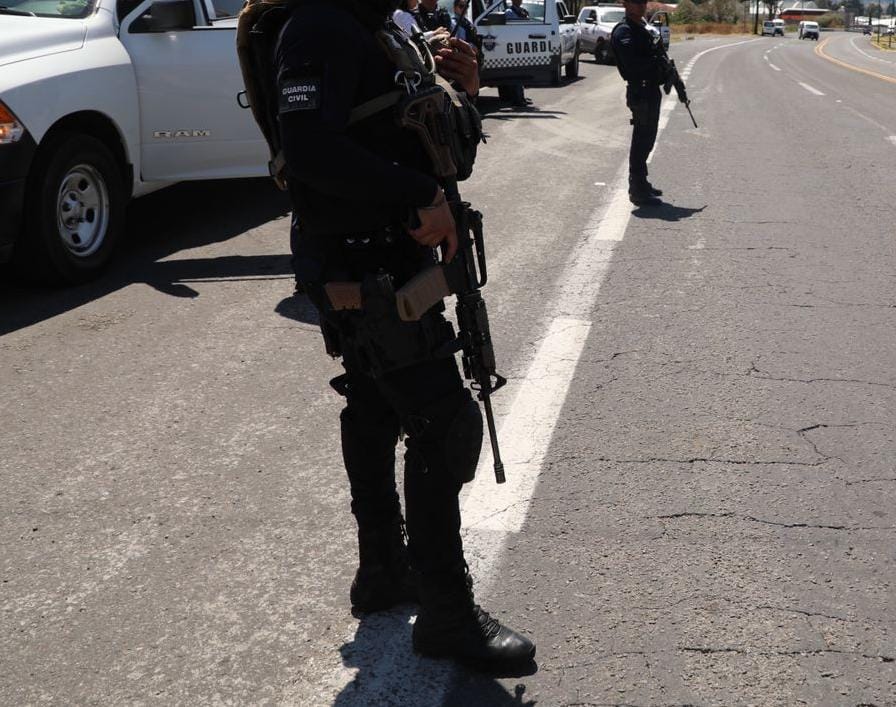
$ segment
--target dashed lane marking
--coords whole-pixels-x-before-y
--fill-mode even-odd
[[[824,96],[825,94],[817,89],[803,82],[798,82],[798,84],[806,90],[814,95],[820,96]]]

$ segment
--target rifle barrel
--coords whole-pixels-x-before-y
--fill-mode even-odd
[[[490,392],[482,391],[481,398],[484,405],[494,463],[494,471],[497,484],[505,483],[506,479],[498,445],[496,428],[494,418],[490,396]]]

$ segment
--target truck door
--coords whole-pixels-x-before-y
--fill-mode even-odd
[[[670,17],[668,12],[660,10],[654,13],[651,18],[650,23],[659,33],[665,48],[668,49],[669,47],[671,36]]]
[[[121,22],[120,39],[131,56],[138,88],[143,181],[169,181],[266,175],[268,155],[266,145],[249,111],[240,108],[236,99],[243,86],[235,48],[236,15],[240,6],[239,0],[183,0],[165,3],[171,8],[176,6],[177,20],[164,20],[152,19],[152,0],[144,0]]]
[[[549,80],[552,76],[552,66],[559,63],[560,41],[556,31],[556,11],[553,0],[527,0],[521,4],[530,16],[526,19],[519,19],[507,12],[512,4],[510,0],[497,0],[493,2],[474,3],[474,11],[483,8],[473,21],[483,41],[483,61],[482,82],[486,85],[503,85],[513,83],[535,83]],[[549,21],[554,18],[553,28]]]
[[[561,49],[561,63],[564,65],[571,61],[575,53],[577,38],[577,30],[574,19],[563,1],[555,1],[555,8],[558,24],[556,29],[560,41]]]
[[[596,33],[597,13],[594,8],[586,7],[580,11],[578,19],[578,40],[582,51],[587,52],[594,52],[596,44]]]

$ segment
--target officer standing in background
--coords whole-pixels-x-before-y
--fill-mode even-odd
[[[432,31],[441,27],[450,31],[452,28],[452,21],[450,13],[446,10],[438,5],[438,0],[420,0],[415,13],[418,20],[418,24],[422,31]]]
[[[631,124],[633,128],[629,159],[629,198],[632,203],[639,206],[659,205],[662,191],[653,187],[648,180],[647,160],[654,146],[657,134],[661,101],[661,87],[665,78],[665,65],[657,45],[662,39],[647,29],[645,21],[646,1],[624,0],[625,19],[614,27],[611,36],[611,42],[620,75],[627,82],[626,102],[632,114]]]
[[[388,18],[397,7],[395,0],[307,0],[296,4],[281,33],[276,52],[280,129],[289,187],[297,218],[297,267],[300,278],[319,313],[328,353],[341,356],[346,373],[330,383],[347,401],[341,416],[342,452],[351,490],[351,508],[358,525],[359,567],[349,593],[354,610],[379,611],[419,598],[420,608],[413,630],[413,648],[423,655],[449,658],[495,669],[530,664],[536,649],[530,640],[499,623],[475,603],[460,534],[459,491],[475,472],[483,434],[481,412],[461,379],[454,356],[439,350],[454,334],[437,304],[417,322],[398,321],[394,298],[382,297],[383,287],[396,289],[434,262],[434,248],[441,246],[444,259],[451,261],[458,244],[453,215],[419,136],[399,126],[393,105],[352,123],[352,110],[391,93],[407,97],[412,85],[397,84],[397,60],[417,61],[423,88],[433,85],[418,52]],[[474,96],[479,90],[474,49],[455,38],[435,55],[439,73]],[[362,310],[337,308],[324,285],[336,282],[362,282]],[[407,539],[395,482],[395,450],[401,431],[406,435],[404,483]]]
[[[469,0],[455,0],[453,4],[454,13],[451,19],[452,23],[452,35],[478,48],[479,44],[478,35],[477,31],[472,23],[466,16],[467,9],[469,5]]]
[[[499,86],[498,91],[500,99],[510,102],[514,107],[526,107],[532,102],[525,97],[525,92],[524,83],[518,83]],[[521,0],[512,0],[512,5],[505,10],[505,16],[507,21],[524,21],[530,19],[530,14],[521,4]]]

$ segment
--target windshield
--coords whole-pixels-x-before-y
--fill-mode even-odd
[[[617,10],[605,10],[600,12],[600,22],[609,24],[610,22],[615,24],[623,21],[625,17],[625,11],[621,9]]]
[[[6,14],[25,15],[41,17],[63,17],[76,19],[88,17],[94,8],[95,0],[0,0],[0,14]]]

